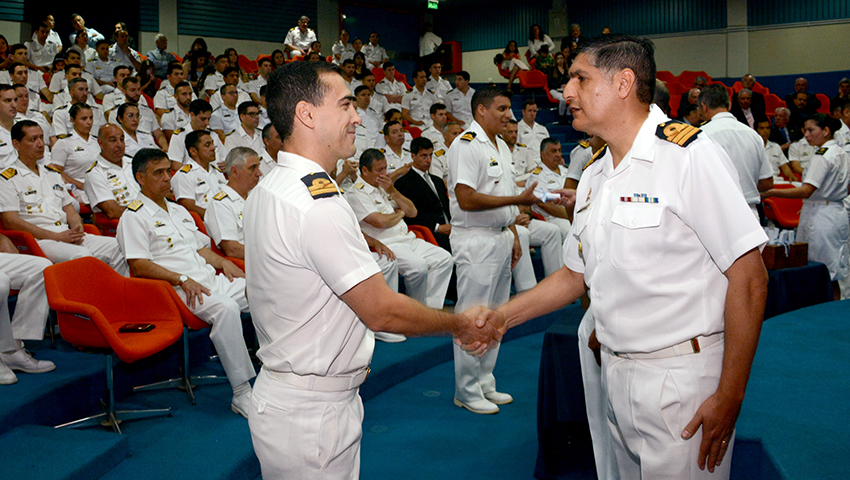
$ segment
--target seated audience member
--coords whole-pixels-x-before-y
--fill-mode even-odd
[[[121,30],[114,33],[115,43],[109,48],[109,58],[117,62],[122,65],[132,68],[137,71],[140,71],[142,62],[140,54],[129,46],[129,33],[125,30]]]
[[[850,147],[850,100],[839,100],[836,105],[839,112],[840,128],[834,135],[834,139],[838,145],[847,151]]]
[[[693,95],[690,91],[694,89],[702,91],[707,85],[707,80],[704,76],[699,76],[694,79],[692,89],[686,92],[682,93],[679,105],[683,105],[687,102],[689,102],[689,98]],[[698,97],[700,93],[695,93],[696,97]],[[690,102],[692,103],[696,102],[696,98],[694,98],[694,102]]]
[[[16,83],[13,85],[16,96],[16,111],[15,122],[23,120],[31,120],[36,122],[41,127],[45,137],[46,144],[50,149],[54,146],[57,140],[49,120],[44,113],[34,108],[29,108],[29,91],[24,84]],[[3,139],[11,145],[11,137]],[[2,164],[7,168],[9,165]]]
[[[51,265],[49,260],[37,256],[20,254],[16,247],[8,237],[0,235],[0,296],[5,299],[9,296],[11,289],[19,290],[14,315],[10,317],[8,302],[4,302],[0,309],[0,385],[16,384],[17,378],[13,371],[29,373],[45,373],[55,369],[55,363],[45,360],[36,360],[24,347],[22,340],[43,340],[49,308],[44,283],[43,270]]]
[[[412,125],[424,128],[430,124],[429,111],[431,105],[440,101],[436,94],[433,90],[426,88],[427,78],[424,70],[418,69],[413,72],[414,87],[410,91],[404,94],[402,100],[402,118]]]
[[[365,54],[362,52],[356,52],[353,57],[355,68],[355,78],[359,80],[368,72],[372,69],[367,65],[366,60]]]
[[[811,114],[807,113],[807,100],[810,96],[804,92],[797,92],[792,95],[792,102],[787,105],[790,111],[789,124],[799,131],[803,132],[803,125],[805,121]]]
[[[179,83],[175,88],[175,92],[173,96],[175,104],[174,108],[166,110],[161,119],[161,128],[169,143],[172,136],[176,130],[183,129],[187,127],[190,121],[190,106],[192,101],[196,99],[190,84],[184,81]]]
[[[426,227],[431,230],[439,245],[447,251],[451,252],[449,237],[451,230],[449,204],[446,185],[442,178],[429,173],[431,166],[434,147],[430,140],[423,137],[419,137],[411,142],[412,167],[406,174],[399,177],[394,186],[402,195],[411,201],[416,208],[417,215],[411,217],[405,216],[404,221],[409,225],[418,225]]]
[[[237,129],[227,135],[225,139],[224,146],[225,157],[232,149],[238,147],[246,147],[250,148],[255,152],[260,152],[264,147],[261,130],[258,128],[259,124],[259,105],[252,101],[241,102],[237,110],[239,117],[240,125]]]
[[[258,73],[256,78],[248,83],[247,90],[252,100],[257,103],[262,107],[266,108],[265,101],[261,99],[260,89],[267,84],[268,77],[273,70],[272,61],[268,58],[263,58],[258,61]]]
[[[277,166],[277,162],[278,154],[283,148],[282,142],[274,126],[270,123],[262,129],[262,135],[264,146],[261,152],[261,157],[260,168],[262,175],[268,174],[273,168]]]
[[[320,55],[319,53],[310,51],[304,59],[304,61],[311,62],[313,62],[324,61],[324,60]]]
[[[69,52],[71,50],[78,52],[81,58],[80,65],[85,69],[86,69],[88,62],[97,59],[98,57],[97,51],[93,48],[88,46],[88,33],[82,33],[78,35],[77,34],[76,43],[69,48]]]
[[[69,88],[70,99],[67,103],[55,109],[53,115],[53,128],[58,138],[72,133],[75,127],[71,111],[73,105],[82,104],[87,106],[92,116],[91,118],[92,122],[91,127],[95,131],[106,122],[101,106],[89,101],[88,83],[82,78],[74,78],[69,83],[68,90]]]
[[[785,96],[786,105],[793,110],[796,107],[803,115],[803,120],[817,112],[817,111],[821,106],[821,102],[817,98],[815,94],[808,93],[808,83],[806,79],[802,77],[795,80],[794,89],[794,93]],[[804,103],[798,105],[797,97],[800,93],[805,94]],[[802,130],[802,125],[799,126]]]
[[[140,190],[138,184],[133,177],[131,167],[132,157],[126,153],[124,140],[126,137],[123,131],[114,125],[108,124],[101,127],[98,137],[98,143],[101,149],[100,155],[85,174],[85,191],[94,211],[103,213],[110,219],[120,218],[127,206],[139,196]],[[135,107],[125,104],[130,111]]]
[[[510,119],[501,137],[508,146],[512,155],[512,166],[515,182],[520,186],[524,186],[531,173],[537,166],[530,156],[528,148],[526,144],[518,142],[518,121]]]
[[[25,86],[28,98],[28,103],[34,111],[41,111],[40,106],[41,103],[40,94],[37,90],[33,90],[28,87],[29,79],[29,69],[23,64],[16,62],[12,62],[7,69],[0,71],[0,83],[5,83],[11,85],[19,84]]]
[[[399,273],[404,278],[406,291],[409,296],[432,308],[442,309],[451,277],[453,264],[451,254],[441,248],[418,238],[408,230],[403,217],[416,217],[417,211],[412,202],[398,191],[386,171],[386,160],[381,152],[374,149],[366,151],[360,159],[360,181],[345,194],[364,233],[382,242],[391,248],[397,259]]]
[[[540,46],[538,53],[532,58],[534,61],[534,68],[538,70],[546,75],[548,75],[552,68],[554,64],[554,59],[549,53],[549,46],[544,44]]]
[[[754,76],[750,74],[746,74],[741,78],[742,88],[750,90],[751,94],[751,108],[760,114],[766,114],[766,105],[764,96],[760,93],[753,91],[756,81]],[[732,105],[737,105],[737,97],[738,93],[734,93],[731,100]]]
[[[449,121],[458,123],[463,129],[471,124],[472,120],[471,103],[471,99],[476,90],[469,86],[470,76],[468,72],[461,71],[456,74],[455,83],[456,87],[445,95],[445,103],[447,107]]]
[[[456,122],[448,122],[441,130],[441,140],[443,147],[433,151],[429,173],[440,178],[446,183],[448,179],[448,170],[447,155],[448,149],[455,138],[463,132],[463,128]]]
[[[42,71],[36,70],[29,67],[30,63],[27,56],[27,47],[23,44],[14,44],[9,49],[9,53],[12,63],[18,63],[27,66],[27,80],[26,85],[31,92],[36,92],[42,94],[48,101],[53,102],[53,94],[49,89],[44,80]],[[8,77],[12,70],[5,72],[0,72],[1,75]],[[0,76],[0,80],[6,81],[8,80]],[[31,102],[33,98],[31,94]]]
[[[61,174],[64,183],[70,186],[70,192],[80,203],[89,204],[84,192],[85,172],[96,160],[100,152],[100,147],[94,132],[99,130],[102,125],[98,126],[96,131],[93,127],[92,110],[87,104],[77,103],[70,108],[70,117],[73,122],[73,129],[70,134],[59,135],[51,155],[51,169]]]
[[[177,101],[175,97],[175,89],[180,83],[184,82],[184,72],[181,64],[175,62],[167,65],[167,74],[159,89],[153,97],[154,107],[154,111],[157,117],[161,121],[162,116],[169,111],[177,107]],[[197,99],[193,91],[190,99]]]
[[[430,65],[429,70],[430,74],[426,83],[426,88],[430,90],[442,101],[445,99],[445,95],[452,89],[448,80],[441,76],[442,66],[441,62],[436,62]]]
[[[223,104],[218,108],[213,110],[210,120],[210,128],[218,134],[220,140],[224,142],[226,136],[234,131],[239,127],[240,123],[237,106],[238,94],[237,87],[233,85],[227,85],[222,86],[220,91]]]
[[[655,86],[652,103],[659,107],[668,117],[671,117],[670,94],[664,82],[656,78],[655,82]]]
[[[355,133],[355,145],[356,149],[355,158],[359,158],[365,150],[375,147],[379,134],[381,136],[382,118],[369,108],[371,102],[372,94],[370,88],[365,85],[361,85],[355,88],[355,103],[356,111],[361,120],[360,124],[356,126]]]
[[[16,105],[17,103],[17,94],[15,90],[11,85],[5,84],[0,84],[0,167],[5,168],[13,165],[16,159],[17,155],[11,141],[11,129],[14,124],[17,113]]]
[[[237,86],[240,87],[245,86],[247,89],[247,83],[251,81],[251,76],[242,67],[239,63],[239,54],[235,48],[230,47],[230,48],[225,49],[224,53],[228,58],[230,68],[235,68],[237,71],[238,82]]]
[[[52,63],[54,58],[59,52],[62,46],[47,41],[49,35],[51,31],[51,27],[45,22],[38,25],[34,39],[25,43],[27,50],[27,55],[31,64],[38,68],[42,68],[49,67]]]
[[[400,111],[395,109],[389,109],[384,115],[384,125],[388,122],[394,121],[402,124],[402,115]],[[403,145],[404,148],[409,150],[410,143],[413,139],[412,135],[408,129],[403,129],[405,139]],[[382,128],[382,135],[380,135],[376,144],[376,148],[385,148],[387,144],[384,136],[383,135],[383,126]]]
[[[243,338],[240,313],[249,311],[245,291],[244,273],[230,261],[217,255],[210,250],[209,238],[199,232],[189,212],[181,206],[165,200],[170,193],[169,179],[170,161],[162,151],[144,148],[134,156],[133,169],[135,180],[140,184],[141,196],[129,205],[118,226],[117,239],[135,277],[169,281],[194,315],[211,325],[210,335],[233,391],[231,410],[245,417],[250,406],[251,387],[249,380],[256,375]],[[215,269],[219,269],[224,272],[217,275]]]
[[[190,158],[188,162],[175,173],[171,183],[175,199],[178,203],[191,212],[196,212],[203,220],[207,208],[213,197],[226,182],[224,175],[216,165],[216,148],[211,133],[204,130],[200,130],[189,133],[185,138],[186,151]]]
[[[430,106],[429,112],[431,121],[431,125],[429,127],[421,131],[421,136],[427,138],[432,142],[434,151],[447,149],[444,143],[442,131],[448,120],[447,115],[447,109],[445,105],[441,103],[435,103]]]
[[[69,36],[69,41],[73,44],[78,33],[84,30],[88,33],[89,39],[89,46],[94,46],[98,40],[105,40],[105,37],[95,29],[86,27],[84,19],[78,14],[74,13],[71,17],[71,24],[74,31]]]
[[[780,178],[780,173],[788,179],[792,181],[799,181],[798,176],[792,171],[787,158],[784,154],[780,146],[770,140],[771,126],[769,120],[765,119],[757,123],[757,131],[764,141],[765,154],[773,169],[775,181]]]
[[[383,65],[384,78],[374,87],[375,91],[383,95],[387,103],[387,109],[394,108],[401,111],[402,107],[401,104],[403,96],[407,93],[407,89],[404,83],[395,79],[395,74],[396,70],[394,64],[386,61]]]
[[[730,112],[737,120],[751,128],[755,128],[756,125],[767,118],[763,111],[753,105],[753,92],[745,87],[737,93],[733,102],[732,107]]]
[[[850,100],[850,78],[844,77],[839,81],[837,94],[830,99],[830,104],[831,108],[834,108],[834,105]]]
[[[267,125],[271,123],[271,121],[268,114],[268,110],[263,106],[266,101],[266,96],[267,86],[263,85],[259,90],[260,94],[260,98],[261,102],[258,103],[259,107],[259,117],[258,128],[262,129]]]
[[[789,124],[790,116],[790,110],[784,107],[778,107],[775,111],[774,124],[771,128],[770,140],[779,145],[787,158],[788,154],[788,149],[792,143],[802,137],[802,133]]]
[[[537,283],[530,255],[530,247],[540,247],[544,273],[547,277],[563,266],[561,233],[558,227],[554,224],[533,218],[531,210],[527,205],[521,205],[515,220],[517,235],[521,248],[522,254],[516,265],[512,270],[513,283],[518,293],[534,287]],[[519,194],[523,190],[518,186],[514,186],[514,193]]]
[[[212,96],[225,84],[224,77],[224,71],[230,66],[228,57],[224,54],[215,57],[214,70],[206,75],[201,86],[199,88],[203,95],[199,94],[203,100]]]
[[[679,110],[684,114],[680,119],[689,125],[698,126],[702,123],[702,119],[698,105],[689,104],[684,108]]]
[[[70,260],[87,256],[93,256],[107,263],[119,273],[126,276],[129,269],[114,238],[85,234],[81,218],[72,205],[73,201],[64,188],[65,180],[52,166],[40,166],[37,162],[45,154],[42,129],[34,122],[25,120],[15,124],[12,131],[13,144],[18,153],[18,160],[14,166],[3,171],[0,183],[0,218],[6,228],[28,232],[33,235],[46,256],[54,263]]]
[[[568,67],[563,53],[557,52],[554,57],[554,63],[547,76],[547,82],[550,95],[559,102],[558,109],[559,115],[564,123],[568,120],[567,111],[567,103],[563,93],[565,87],[569,80],[569,76]]]
[[[354,57],[353,56],[354,50],[352,46],[349,42],[350,38],[350,34],[346,30],[342,30],[339,36],[339,40],[332,46],[333,64],[340,65],[346,58]],[[343,55],[347,57],[343,58]]]
[[[140,124],[143,120],[139,111],[139,106],[131,103],[125,103],[118,107],[115,117],[115,121],[120,127],[124,134],[125,154],[130,160],[141,148],[158,148],[162,150],[157,144],[152,134],[140,128]]]
[[[317,40],[316,34],[313,30],[308,28],[309,20],[308,16],[302,16],[299,20],[297,26],[291,28],[288,32],[284,41],[284,49],[289,54],[289,58],[293,58],[296,56],[306,56],[310,46],[313,42]]]
[[[365,56],[366,66],[370,71],[373,68],[380,68],[383,64],[389,60],[388,56],[385,49],[379,45],[379,36],[377,32],[374,31],[370,33],[369,39],[369,43],[363,47],[363,52]]]
[[[685,114],[685,110],[691,106],[695,106],[699,109],[698,100],[701,89],[693,88],[683,95],[682,102],[681,100],[677,112],[677,118],[683,119]]]
[[[394,121],[389,121],[384,125],[383,132],[387,149],[381,148],[380,152],[386,163],[386,173],[393,182],[399,177],[407,173],[412,164],[412,159],[409,150],[403,146],[405,138],[401,123]]]
[[[549,193],[555,190],[564,189],[567,178],[567,167],[564,166],[560,142],[553,138],[547,138],[541,142],[540,147],[541,165],[534,169],[526,182],[528,186],[536,183],[535,192]],[[565,207],[548,202],[537,201],[532,207],[532,211],[542,216],[544,220],[559,227],[562,241],[566,238],[570,228],[570,215]]]
[[[516,40],[510,40],[502,53],[495,56],[494,62],[501,70],[505,70],[509,72],[509,79],[507,88],[510,90],[515,79],[519,71],[523,70],[527,71],[531,69],[521,58],[518,49]]]
[[[573,149],[570,154],[567,177],[565,184],[565,188],[570,189],[576,189],[581,177],[583,169],[606,144],[604,140],[595,135],[591,135],[585,140],[580,142],[578,146]]]
[[[190,103],[189,112],[190,120],[188,125],[184,128],[175,130],[169,143],[168,156],[173,162],[172,167],[175,171],[179,169],[191,159],[185,146],[185,139],[189,133],[196,131],[208,131],[212,110],[208,102],[201,100],[195,100]],[[212,139],[216,149],[216,162],[222,162],[224,158],[224,147],[217,134],[212,133]]]
[[[236,86],[238,97],[235,104],[237,106],[243,102],[247,101],[251,101],[251,97],[249,93],[241,88],[243,87],[247,88],[247,84],[242,84],[239,75],[239,70],[232,67],[228,67],[223,71],[224,85],[231,85]],[[222,105],[223,101],[221,94],[221,88],[208,99],[212,107],[214,112]]]
[[[98,85],[88,73],[83,71],[81,67],[75,63],[68,63],[65,68],[62,75],[54,75],[51,80],[50,84],[50,88],[54,95],[53,100],[55,104],[53,108],[70,103],[69,81],[75,78],[82,78],[87,81],[89,94],[87,98],[87,102],[94,105],[99,94],[101,99],[103,97]],[[44,109],[50,113],[53,111],[47,105]],[[72,56],[78,58],[75,51]]]
[[[127,76],[130,72],[129,67],[109,58],[109,43],[105,40],[97,41],[96,48],[96,58],[88,61],[85,67],[86,71],[93,76],[98,85],[102,87],[103,92],[106,94],[112,92],[120,83],[116,83],[115,79],[116,75],[115,68],[121,66],[128,69]]]
[[[168,74],[168,69],[169,65],[177,61],[177,60],[174,54],[168,51],[168,42],[167,38],[164,34],[158,33],[154,39],[156,48],[148,51],[146,54],[147,59],[151,61],[154,66],[154,75],[158,78],[165,79]],[[172,86],[177,83],[175,82]]]
[[[551,38],[543,32],[539,25],[535,24],[530,27],[529,33],[528,50],[529,57],[535,57],[542,49],[544,45],[548,47],[548,50],[552,51],[555,49],[555,45]]]
[[[354,60],[344,60],[341,66],[342,77],[346,84],[346,85],[353,94],[355,90],[361,83],[360,81],[354,78],[355,69]]]
[[[528,146],[530,155],[528,167],[536,167],[540,160],[540,144],[543,139],[550,137],[548,130],[543,126],[536,122],[538,107],[535,99],[528,99],[523,102],[522,118],[518,123],[518,137],[517,141]]]
[[[164,151],[167,149],[168,143],[161,129],[158,121],[154,112],[146,102],[142,100],[141,82],[138,77],[128,77],[123,80],[123,86],[125,99],[123,103],[133,105],[138,109],[140,122],[138,127],[142,132],[150,134],[153,138],[158,148]],[[119,123],[114,116],[114,112],[118,109],[114,108],[105,113],[106,116],[110,123]]]
[[[208,231],[215,244],[219,246],[226,256],[240,259],[244,259],[244,237],[242,217],[242,210],[248,195],[253,188],[257,185],[262,174],[259,168],[260,162],[256,151],[248,147],[238,146],[231,150],[226,156],[225,167],[228,174],[228,183],[221,186],[221,190],[213,196],[213,200],[209,205],[205,220]]]
[[[802,176],[809,163],[814,156],[817,149],[810,144],[805,137],[800,139],[792,143],[788,150],[788,155],[789,163],[793,172],[799,176]]]
[[[104,96],[102,105],[105,112],[125,102],[126,98],[124,91],[124,80],[130,77],[131,71],[127,66],[119,65],[113,69],[112,83],[114,87],[111,91]]]

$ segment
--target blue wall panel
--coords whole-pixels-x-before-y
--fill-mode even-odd
[[[250,0],[250,7],[231,0],[178,0],[178,34],[197,36],[230,38],[274,42],[283,42],[289,29],[295,26],[302,15],[307,15],[311,20],[310,28],[315,30],[317,9],[315,0],[299,1],[301,2],[273,0]]]
[[[151,32],[159,32],[159,0],[140,0],[140,8],[139,23],[140,31]]]
[[[349,32],[352,41],[356,38],[360,38],[365,46],[369,41],[369,35],[373,30],[379,33],[379,45],[384,48],[398,71],[408,76],[408,83],[413,84],[411,75],[418,59],[418,41],[421,16],[419,14],[375,8],[359,5],[343,4],[341,10],[344,15],[343,28]],[[330,46],[323,46],[323,52],[330,52]]]
[[[548,33],[549,2],[520,2],[496,7],[489,4],[480,8],[470,8],[466,7],[457,9],[445,8],[442,3],[439,10],[434,14],[435,33],[445,41],[460,41],[464,51],[469,51],[504,48],[509,40],[516,40],[520,48],[527,45],[530,25],[539,24],[544,32]]]
[[[748,26],[764,26],[778,24],[834,20],[850,18],[850,0],[784,0],[780,2],[774,2],[754,0],[748,0]]]
[[[595,0],[589,9],[587,0],[567,0],[569,23],[580,23],[583,37],[592,37],[598,35],[604,27],[610,27],[613,32],[637,35],[653,35],[705,30],[724,29],[727,25],[727,0],[708,1],[702,0],[633,0],[626,2],[619,0]]]
[[[24,0],[2,0],[0,3],[0,20],[9,21],[22,22],[24,19]]]

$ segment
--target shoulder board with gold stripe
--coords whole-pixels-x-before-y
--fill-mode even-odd
[[[340,193],[326,172],[322,172],[308,174],[300,179],[304,183],[314,200],[322,198],[332,197]]]
[[[62,172],[57,168],[51,164],[52,165],[49,165],[45,166],[46,169],[61,174]]]
[[[386,149],[382,148],[381,148],[378,150],[382,153],[386,153]]]
[[[364,188],[364,184],[360,182],[358,182],[358,183],[354,185],[354,188],[359,190]]]
[[[133,211],[138,211],[143,205],[143,201],[137,199],[128,204],[127,209]]]
[[[607,144],[605,144],[597,153],[592,156],[592,157],[586,164],[582,169],[583,170],[587,169],[589,166],[593,164],[595,160],[604,156],[607,151]]]
[[[437,156],[441,156],[445,154],[446,153],[444,149],[441,149],[434,152],[433,151],[433,155]]]
[[[173,135],[175,135],[180,133],[185,129],[183,128],[179,128],[173,132]]]
[[[63,139],[67,138],[71,136],[71,134],[59,134],[61,135],[57,135],[58,140],[59,139]]]
[[[192,165],[191,164],[187,164],[178,170],[181,172],[188,173],[192,169]]]
[[[225,191],[221,191],[213,197],[216,200],[223,200],[223,199],[228,197],[228,195]]]
[[[91,164],[91,165],[86,171],[86,173],[88,173],[92,171],[95,167],[97,165],[97,161],[96,161]]]
[[[233,134],[233,132],[234,134],[236,130],[234,130],[230,132],[225,135],[225,137],[227,137]]]
[[[17,174],[17,172],[15,168],[10,167],[0,173],[5,179],[9,180]]]
[[[590,147],[590,143],[586,140],[582,140],[584,141],[579,142],[579,145],[585,148],[586,148]]]
[[[828,150],[828,148],[824,148],[826,147],[822,148],[821,148],[815,152],[818,155],[824,155]]]
[[[518,143],[515,145],[525,148],[528,146],[525,144],[521,143]]]
[[[659,124],[656,131],[658,138],[674,143],[681,147],[686,147],[696,139],[701,130],[699,128],[676,121],[670,121]]]
[[[538,175],[539,174],[542,172],[542,167],[536,167],[532,172],[532,174]]]
[[[209,167],[213,168],[218,171],[221,172],[221,169],[214,163],[210,163]]]
[[[468,142],[473,140],[476,136],[475,132],[470,131],[461,136],[461,140],[466,141]]]

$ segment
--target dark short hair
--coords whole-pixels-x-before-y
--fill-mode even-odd
[[[214,62],[216,62],[216,64],[219,60],[224,59],[228,60],[229,63],[229,56],[224,54],[219,54],[221,55],[216,56]]]
[[[411,79],[415,79],[418,75],[421,72],[426,75],[426,79],[429,73],[424,70],[425,69],[420,68],[416,68],[413,72],[411,78]]]
[[[74,54],[81,58],[82,58],[82,56],[78,50],[74,49],[70,49],[65,52],[65,57],[66,59],[70,57],[70,55]]]
[[[267,57],[262,57],[258,62],[258,66],[262,66],[265,63],[271,63],[271,58]]]
[[[816,113],[805,120],[806,122],[813,121],[819,128],[824,129],[829,129],[830,133],[830,138],[832,138],[837,131],[841,128],[841,121],[830,116],[830,115],[823,113]]]
[[[124,78],[122,82],[122,88],[126,90],[128,84],[131,83],[141,83],[139,78],[134,76],[129,76],[125,78]]]
[[[3,83],[0,83],[0,94],[3,94],[1,93],[8,90],[14,92],[14,88],[12,85]]]
[[[259,106],[256,102],[252,101],[247,101],[240,103],[237,108],[237,111],[238,115],[242,115],[247,113],[248,108],[249,108],[253,107],[258,109],[259,111]]]
[[[683,117],[689,115],[700,108],[697,104],[692,104],[688,103],[687,105],[682,108]]]
[[[270,140],[272,135],[271,132],[274,127],[273,123],[268,123],[262,130],[262,136],[263,140]]]
[[[522,110],[523,110],[527,109],[525,108],[532,105],[537,106],[537,102],[533,98],[529,98],[524,101],[522,106]]]
[[[107,40],[103,39],[99,40],[95,43],[95,48],[97,48],[101,45],[105,43],[108,47],[109,43]]]
[[[87,110],[91,111],[93,109],[88,104],[80,102],[74,104],[70,107],[69,114],[70,118],[75,119],[78,113],[82,110]]]
[[[585,54],[595,67],[605,72],[612,73],[628,68],[635,73],[636,97],[640,102],[647,105],[652,103],[655,88],[656,66],[654,55],[654,45],[650,40],[633,36],[617,34],[597,36],[578,47],[576,55]]]
[[[123,118],[127,109],[130,108],[135,108],[137,111],[140,110],[138,105],[136,104],[126,103],[122,103],[118,108],[116,112],[117,118]]]
[[[315,106],[321,105],[330,89],[329,84],[320,77],[324,75],[341,74],[339,68],[327,62],[291,62],[277,69],[270,77],[268,83],[267,107],[269,116],[282,140],[285,141],[293,134],[295,110],[298,103],[304,101]]]
[[[433,115],[437,113],[437,111],[447,109],[446,105],[445,105],[441,103],[435,103],[430,106],[429,110],[429,114]]]
[[[225,89],[229,87],[233,87],[233,88],[237,89],[237,95],[238,93],[238,88],[236,85],[228,84],[224,84],[219,88],[219,92],[223,95],[225,93]]]
[[[152,162],[168,158],[166,153],[159,149],[151,148],[142,148],[133,156],[132,163],[132,172],[134,177],[140,172],[144,173],[147,169],[147,165]]]
[[[188,154],[191,148],[197,149],[202,137],[206,135],[207,136],[211,136],[210,132],[203,130],[197,130],[187,134],[184,140],[185,144],[185,150]]]
[[[410,146],[410,152],[414,155],[418,154],[421,150],[434,148],[433,142],[429,139],[425,137],[421,136],[412,140]]]
[[[68,83],[69,92],[75,85],[85,82],[87,86],[88,85],[87,80],[81,77],[76,77],[78,78],[71,79]]]
[[[354,92],[355,96],[358,96],[362,91],[366,90],[370,91],[372,90],[368,87],[364,85],[358,85],[360,86],[356,87]]]
[[[384,113],[384,117],[385,121],[389,121],[390,118],[397,113],[398,114],[402,114],[399,110],[395,108],[391,108],[386,112]]]
[[[175,70],[180,70],[182,73],[183,69],[183,66],[178,63],[173,62],[169,64],[167,68],[167,75],[171,75]]]
[[[457,77],[461,77],[462,78],[466,81],[470,81],[470,74],[466,71],[461,71],[456,74]]]
[[[496,97],[502,96],[510,99],[512,96],[511,92],[495,85],[488,85],[483,87],[475,92],[471,100],[471,108],[474,117],[477,112],[477,107],[481,105],[488,109],[491,106]]]
[[[212,108],[208,101],[197,99],[191,102],[189,108],[190,113],[196,115],[206,112],[211,112]]]
[[[12,55],[19,50],[24,49],[22,50],[27,50],[27,49],[26,45],[22,43],[17,43],[19,44],[13,44],[13,45],[9,47],[8,54]]]
[[[713,110],[719,108],[729,109],[731,104],[728,92],[724,86],[717,84],[711,84],[702,89],[698,98],[698,103],[706,105],[708,109]]]
[[[555,144],[560,145],[560,143],[557,139],[550,137],[549,137],[542,140],[540,146],[540,153],[542,154],[545,150],[548,145]]]
[[[234,72],[239,73],[239,69],[235,67],[231,66],[225,68],[222,73],[223,76],[226,76]]]
[[[391,67],[395,67],[395,66],[391,61],[387,61],[382,64],[382,69],[386,70],[386,69]]]
[[[15,69],[19,66],[27,67],[22,63],[18,62],[14,62],[7,67],[7,70],[10,75],[13,74]]]
[[[354,63],[355,63],[353,59],[349,58],[349,59],[344,60],[341,65],[344,67],[345,66],[351,64],[349,65],[354,65]]]
[[[23,128],[29,128],[36,127],[40,128],[39,124],[31,120],[21,120],[14,124],[11,130],[11,139],[17,141],[21,141],[26,135]]]
[[[373,148],[369,148],[364,151],[359,160],[359,169],[365,168],[371,172],[374,162],[380,160],[385,159],[385,155],[380,150]]]
[[[83,68],[78,64],[67,64],[64,70],[65,74],[66,73],[73,69],[80,69],[82,72]]]
[[[389,134],[389,129],[394,125],[402,125],[401,122],[397,121],[389,121],[387,122],[386,122],[382,129],[382,132],[385,136]]]
[[[120,65],[113,68],[113,77],[117,76],[119,71],[123,69],[125,69],[129,71],[127,72],[131,72],[131,69],[128,67],[124,65]]]
[[[190,83],[186,81],[182,81],[177,84],[174,88],[175,94],[178,89],[187,87],[191,89],[192,88]]]

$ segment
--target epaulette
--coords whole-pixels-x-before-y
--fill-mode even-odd
[[[45,166],[46,169],[61,174],[62,172],[57,168],[51,164]]]
[[[681,147],[686,147],[696,139],[701,130],[699,128],[677,121],[672,121],[660,123],[655,131],[658,138],[674,143]]]
[[[386,149],[382,148],[381,148],[378,150],[382,153],[386,153]]]
[[[476,136],[475,132],[470,131],[461,136],[461,140],[466,141],[468,142],[473,140]]]
[[[410,150],[406,149],[407,148],[402,148],[403,152],[407,152],[410,153]]]
[[[824,155],[828,150],[828,148],[824,147],[825,148],[821,148],[815,152],[815,154],[820,155]]]
[[[708,123],[711,120],[705,120],[701,122],[696,126],[700,127]]]
[[[71,136],[71,134],[59,134],[61,135],[57,135],[58,140],[59,139],[63,139],[67,138]]]
[[[441,149],[434,152],[433,151],[433,155],[437,156],[441,156],[445,154],[446,153],[444,149]]]
[[[353,188],[358,189],[362,189],[364,188],[364,184],[361,182],[359,182],[353,186],[355,187]]]
[[[92,171],[95,167],[97,165],[97,161],[96,161],[91,164],[91,165],[86,171],[86,173],[88,173]]]
[[[192,166],[191,164],[187,164],[178,170],[181,172],[188,173],[189,173],[192,168]]]
[[[292,31],[296,30],[297,27],[293,27],[289,30]]]
[[[225,197],[226,199],[228,195],[225,191],[221,191],[213,197],[216,200],[223,200]]]
[[[104,114],[108,114],[114,110],[115,110],[116,107],[114,105],[113,107],[105,111]]]
[[[456,90],[457,89],[454,88],[450,89],[450,90],[445,93],[448,94]]]
[[[129,204],[127,205],[127,209],[134,212],[139,210],[143,205],[143,201],[136,199]]]
[[[61,110],[69,107],[69,105],[65,104],[67,105],[64,105],[55,109],[55,111]]]
[[[210,163],[210,165],[209,166],[220,172],[222,172],[220,168],[214,163]]]
[[[518,143],[515,145],[525,148],[527,148],[527,145],[522,143]]]
[[[532,172],[532,174],[539,175],[542,171],[542,167],[536,167]]]
[[[163,114],[172,112],[175,109],[171,108],[169,109],[165,109],[164,113]]]
[[[176,135],[180,133],[185,129],[183,128],[178,128],[178,129],[174,131],[172,135]]]
[[[584,141],[580,141],[579,144],[580,146],[586,148],[590,147],[590,143],[586,140],[582,140]]]
[[[0,173],[6,180],[9,180],[14,177],[17,173],[16,169],[12,167],[10,167]]]
[[[425,89],[432,94],[435,94],[435,91],[432,89]]]
[[[335,196],[340,193],[336,186],[331,180],[327,173],[321,172],[308,174],[300,179],[305,185],[313,198],[317,199]]]
[[[594,163],[597,158],[602,158],[600,157],[604,156],[607,151],[608,147],[606,143],[600,150],[595,153],[592,157],[585,165],[582,169],[583,171],[589,167],[590,165]]]
[[[225,137],[227,137],[236,132],[234,131],[236,130],[234,130],[230,132],[226,134],[225,133]]]

